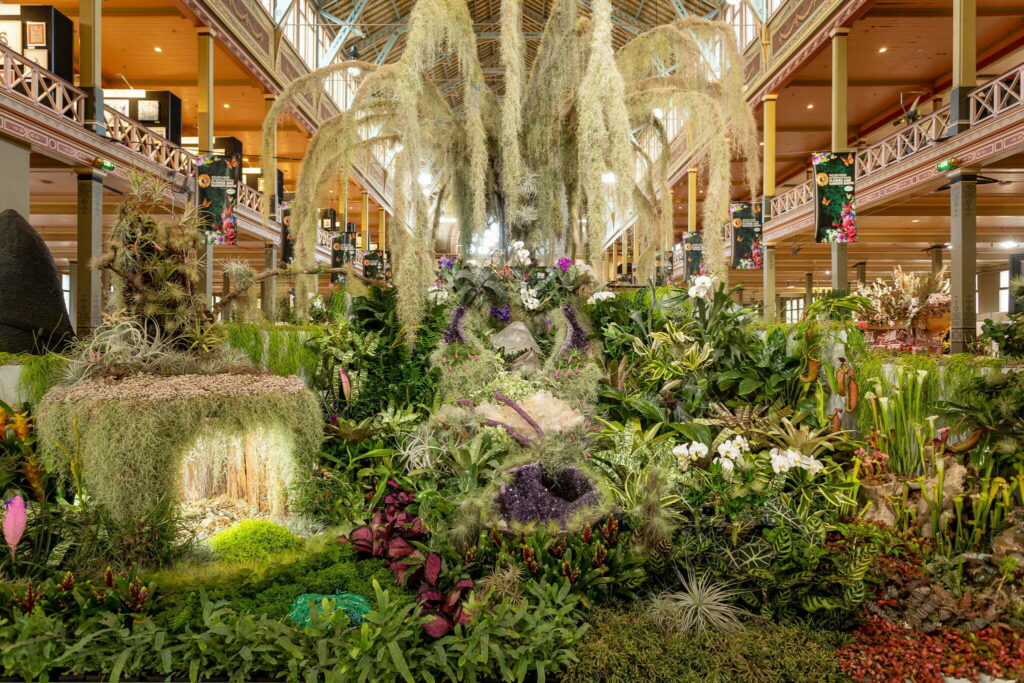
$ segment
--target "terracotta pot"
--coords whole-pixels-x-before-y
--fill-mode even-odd
[[[934,334],[944,334],[949,328],[951,324],[951,314],[949,313],[944,314],[946,315],[929,317],[925,321],[927,330]]]

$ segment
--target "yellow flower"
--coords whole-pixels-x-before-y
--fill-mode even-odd
[[[14,415],[11,423],[16,435],[19,439],[24,440],[29,437],[31,429],[30,418],[27,410]]]
[[[829,181],[829,176],[825,173],[818,173],[816,177],[817,185],[823,187],[827,185]]]

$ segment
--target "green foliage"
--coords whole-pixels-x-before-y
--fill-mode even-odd
[[[296,550],[302,547],[302,539],[281,526],[265,520],[243,520],[219,532],[210,539],[210,546],[221,559],[231,562],[259,562],[274,556]]]
[[[321,328],[315,326],[269,325],[254,323],[229,323],[224,325],[225,335],[230,346],[243,352],[256,367],[262,367],[280,376],[299,375],[309,382],[313,377],[319,361],[315,346],[310,343],[322,335]]]
[[[1010,358],[1019,359],[1024,358],[1024,314],[1010,314],[1005,321],[998,322],[990,319],[984,320],[982,324],[982,341],[989,341],[996,344],[1001,355]]]
[[[19,379],[18,388],[27,402],[33,404],[38,403],[46,392],[61,380],[66,369],[68,359],[61,354],[53,353],[42,355],[23,353],[16,354],[0,353],[0,365],[22,365],[21,374]]]
[[[811,321],[850,321],[856,316],[860,317],[874,310],[874,306],[869,298],[862,296],[851,295],[845,290],[831,290],[819,296],[811,304],[804,313],[804,319]]]
[[[633,683],[639,681],[673,683],[706,681],[710,683],[824,683],[845,681],[831,653],[841,639],[835,634],[801,624],[751,624],[749,629],[724,636],[713,633],[703,635],[683,634],[663,631],[652,618],[638,611],[601,610],[594,615],[591,628],[577,651],[577,662],[571,666],[562,680],[566,683]]]

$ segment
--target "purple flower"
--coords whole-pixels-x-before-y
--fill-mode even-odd
[[[496,501],[503,519],[508,523],[517,522],[522,523],[556,521],[563,524],[577,511],[600,503],[600,495],[594,485],[581,470],[575,467],[567,467],[556,473],[546,473],[540,463],[532,463],[510,470],[511,481],[502,486],[497,496]]]
[[[560,258],[557,262],[558,267],[565,273],[574,263],[573,259],[564,258]]]
[[[441,256],[438,261],[439,268],[443,270],[451,270],[456,261],[456,258],[452,256]]]
[[[491,316],[498,322],[507,322],[511,320],[511,312],[510,305],[506,305],[501,307],[491,307],[490,312]]]
[[[562,354],[574,350],[582,353],[586,353],[589,347],[589,343],[587,339],[587,334],[579,321],[576,311],[572,306],[566,304],[561,308],[568,324],[566,339],[558,353]]]

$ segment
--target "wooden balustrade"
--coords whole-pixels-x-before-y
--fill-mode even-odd
[[[895,133],[857,153],[857,176],[860,178],[868,176],[890,165],[932,146],[945,137],[949,122],[950,110],[949,105],[906,126]]]
[[[985,121],[1010,109],[1020,106],[1024,101],[1024,65],[1020,65],[1006,73],[974,89],[969,96],[970,102],[970,122],[972,126]]]
[[[176,144],[158,135],[139,123],[109,107],[105,107],[105,120],[108,138],[175,172],[190,176],[194,174],[196,163],[196,157]]]
[[[65,117],[79,124],[85,124],[84,109],[86,93],[51,72],[3,45],[0,45],[0,89],[60,116]]]
[[[790,190],[772,198],[771,203],[771,218],[774,219],[799,207],[813,200],[813,188],[810,180],[796,186]]]

